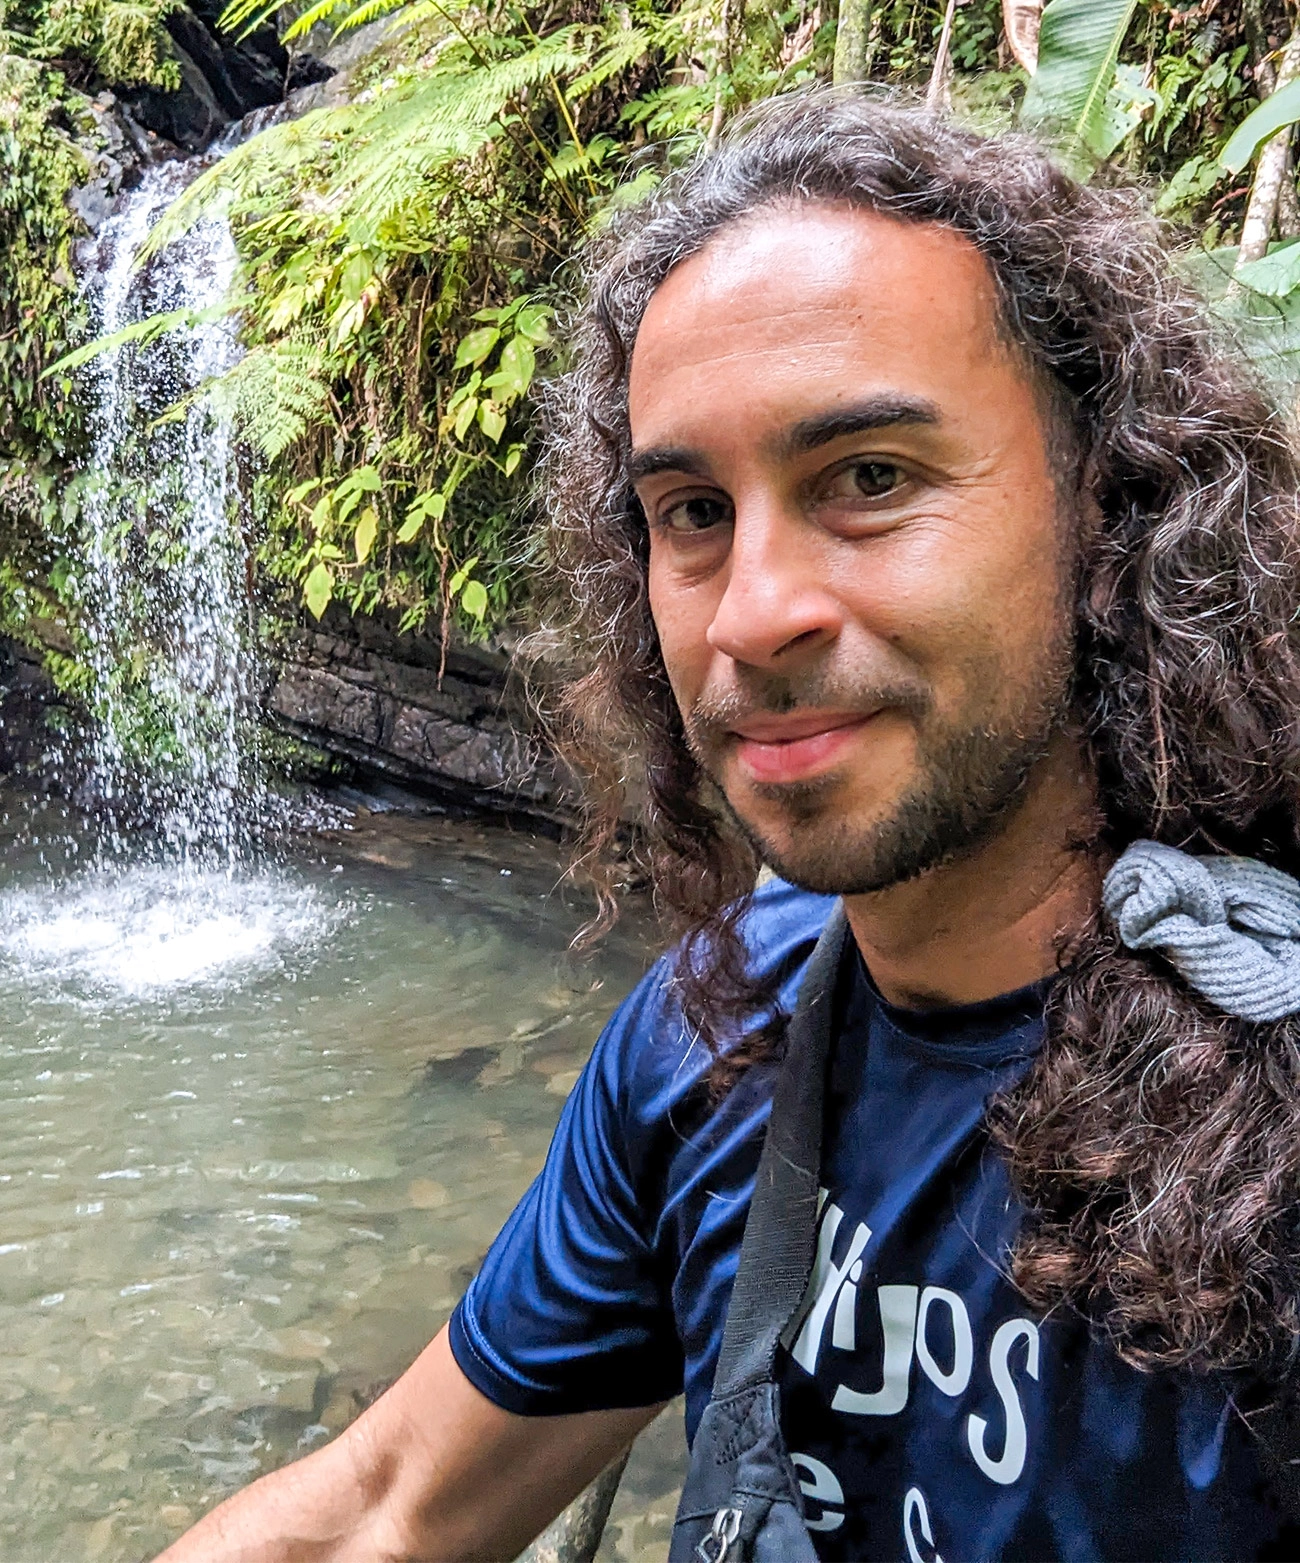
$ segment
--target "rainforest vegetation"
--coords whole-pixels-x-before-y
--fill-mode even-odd
[[[991,0],[415,0],[318,0],[309,7],[233,0],[219,22],[231,39],[271,25],[292,49],[359,39],[345,95],[266,128],[202,172],[152,236],[155,251],[203,212],[223,211],[237,240],[241,270],[229,301],[246,350],[237,367],[205,390],[235,421],[246,452],[247,512],[266,600],[281,614],[382,613],[405,629],[441,626],[473,638],[507,627],[526,605],[529,587],[528,476],[534,449],[529,386],[554,363],[553,323],[571,285],[570,256],[615,205],[634,199],[755,100],[829,79],[895,82],[984,125],[1030,124],[1086,178],[1143,182],[1223,316],[1286,381],[1293,310],[1300,317],[1300,216],[1290,139],[1300,112],[1300,39],[1288,0],[1051,0],[1038,26],[1038,6]],[[168,93],[181,79],[172,41],[183,0],[0,0],[0,629],[68,658],[69,566],[78,535],[78,466],[87,432],[77,364],[91,351],[74,258],[84,227],[69,197],[88,178],[105,94]],[[135,329],[155,332],[184,323],[163,319]]]

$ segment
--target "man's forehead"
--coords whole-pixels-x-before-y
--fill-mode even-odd
[[[968,391],[980,366],[1007,366],[1008,352],[998,333],[996,291],[985,260],[968,240],[939,224],[909,222],[842,205],[802,205],[764,209],[721,231],[706,247],[673,270],[650,301],[634,348],[628,389],[635,442],[661,441],[675,422],[698,419],[702,400],[730,404],[742,396],[758,407],[767,399],[783,424],[818,415],[830,401],[884,397],[928,404],[937,415],[947,401]]]
[[[815,331],[819,314],[913,316],[936,307],[945,318],[964,310],[971,325],[996,323],[996,290],[986,261],[969,238],[942,224],[908,220],[841,203],[800,203],[760,208],[723,228],[700,250],[675,266],[655,291],[645,313],[636,346],[647,332],[778,319],[787,314],[803,317]]]

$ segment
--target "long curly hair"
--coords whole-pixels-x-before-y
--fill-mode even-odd
[[[587,814],[577,863],[597,881],[606,921],[618,902],[614,850],[630,806],[642,822],[635,846],[660,908],[683,941],[674,979],[686,1018],[718,1053],[721,1080],[780,1044],[772,996],[746,972],[742,926],[759,863],[728,821],[686,745],[647,605],[647,527],[626,478],[628,362],[647,301],[671,269],[727,225],[772,202],[835,202],[959,232],[981,252],[995,281],[1001,328],[1052,393],[1047,400],[1102,520],[1080,543],[1073,706],[1099,780],[1098,854],[1144,836],[1195,852],[1241,852],[1300,875],[1297,798],[1300,781],[1300,471],[1290,429],[1269,393],[1171,265],[1166,241],[1139,192],[1079,185],[1021,136],[983,137],[888,94],[822,90],[769,102],[609,224],[586,251],[583,295],[569,323],[570,366],[544,390],[543,528],[549,605],[530,647],[553,740],[586,786]],[[1099,916],[1071,940],[1049,1002],[1044,1046],[1024,1081],[990,1105],[989,1121],[1029,1214],[1012,1261],[1014,1280],[1037,1307],[1071,1304],[1101,1324],[1125,1359],[1148,1366],[1260,1364],[1292,1351],[1300,1326],[1300,1020],[1253,1025],[1214,1011],[1157,958],[1131,955]]]

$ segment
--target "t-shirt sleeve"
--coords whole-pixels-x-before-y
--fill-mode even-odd
[[[662,1029],[663,971],[656,967],[624,1003],[604,1031],[567,1102],[543,1168],[503,1228],[450,1321],[450,1344],[457,1362],[470,1381],[496,1405],[520,1415],[553,1414],[654,1404],[680,1392],[684,1364],[671,1309],[671,1276],[648,1235],[652,1223],[640,1207],[634,1163],[640,1164],[640,1148],[629,1144],[627,1110],[631,1075]]]

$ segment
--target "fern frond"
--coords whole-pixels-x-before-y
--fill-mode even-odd
[[[374,100],[354,126],[359,149],[349,158],[345,211],[371,233],[416,196],[423,182],[474,154],[496,135],[495,128],[507,106],[524,91],[586,66],[599,33],[576,25],[558,31],[521,52],[484,66],[468,67],[462,59],[425,77],[412,79]]]
[[[653,44],[645,29],[633,28],[615,39],[587,70],[570,83],[568,90],[570,99],[580,99],[629,67],[647,53]]]
[[[318,23],[330,21],[339,13],[347,10],[353,0],[317,0],[294,19],[283,35],[285,42],[307,35]],[[337,32],[339,24],[335,24]]]
[[[305,167],[319,162],[323,146],[332,137],[343,137],[350,131],[356,112],[352,105],[319,108],[295,120],[282,121],[266,129],[234,149],[190,184],[159,220],[138,253],[137,264],[141,266],[206,216],[227,213],[256,196],[264,187],[284,185]]]
[[[247,297],[230,299],[204,308],[185,308],[146,317],[115,332],[101,336],[63,356],[46,369],[41,379],[78,369],[95,358],[128,345],[147,346],[163,335],[179,329],[188,330],[223,319],[251,301]]]
[[[238,38],[241,40],[273,20],[280,8],[279,0],[230,0],[218,18],[218,29],[227,32],[234,32],[239,29]]]
[[[203,388],[217,414],[233,417],[243,436],[270,462],[276,459],[322,417],[328,407],[333,375],[329,362],[318,347],[300,338],[289,338],[251,348],[238,364]]]
[[[390,14],[401,11],[406,8],[408,0],[363,0],[363,3],[356,5],[336,25],[336,36],[340,36],[349,31],[357,29]]]

